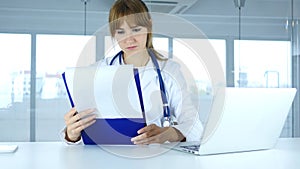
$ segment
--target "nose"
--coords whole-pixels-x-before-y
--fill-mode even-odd
[[[129,43],[131,43],[135,41],[134,35],[131,34],[133,33],[129,33],[129,35],[128,33],[124,39],[124,42]]]

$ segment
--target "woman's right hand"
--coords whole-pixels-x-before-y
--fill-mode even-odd
[[[75,108],[71,108],[69,112],[65,114],[64,118],[66,126],[65,137],[66,140],[73,142],[80,140],[81,135],[81,131],[96,122],[96,114],[93,114],[94,111],[95,113],[95,109],[88,109],[78,113],[77,112]]]

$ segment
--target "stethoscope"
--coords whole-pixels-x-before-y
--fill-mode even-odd
[[[164,82],[162,77],[160,68],[153,50],[149,49],[148,48],[148,52],[155,67],[159,80],[161,97],[163,104],[163,115],[164,115],[161,120],[161,123],[163,127],[168,127],[174,124],[170,114],[170,110],[168,102],[166,95],[166,92]],[[114,65],[112,64],[117,60],[115,59],[119,59],[119,64],[122,65],[122,59],[123,51],[121,51],[115,55],[110,62],[109,66],[110,65]],[[143,103],[142,94],[141,90],[138,89],[140,100],[142,110],[144,113],[144,108]],[[137,82],[137,87],[141,86],[140,85],[139,81],[138,74],[137,70],[135,70],[136,80],[138,83]]]

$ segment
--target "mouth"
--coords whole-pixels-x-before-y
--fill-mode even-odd
[[[130,46],[125,49],[129,50],[133,50],[137,48],[137,46]]]

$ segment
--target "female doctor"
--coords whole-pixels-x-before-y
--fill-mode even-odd
[[[104,59],[100,61],[99,65],[114,65],[131,64],[140,71],[141,88],[143,93],[147,126],[137,131],[137,136],[130,140],[135,144],[145,144],[183,141],[199,141],[202,133],[202,125],[198,117],[198,113],[191,101],[184,78],[180,70],[179,64],[169,59],[164,57],[155,50],[152,43],[152,24],[151,17],[146,6],[142,0],[117,0],[110,10],[109,17],[109,23],[111,35],[115,39],[122,50],[114,57]],[[64,140],[70,144],[79,144],[81,141],[81,131],[93,124],[96,120],[95,109],[88,109],[76,114],[76,109],[72,108],[64,117],[66,127],[62,133]],[[150,103],[146,102],[150,100],[151,91],[160,90],[160,103],[158,108],[152,108],[149,112]]]

